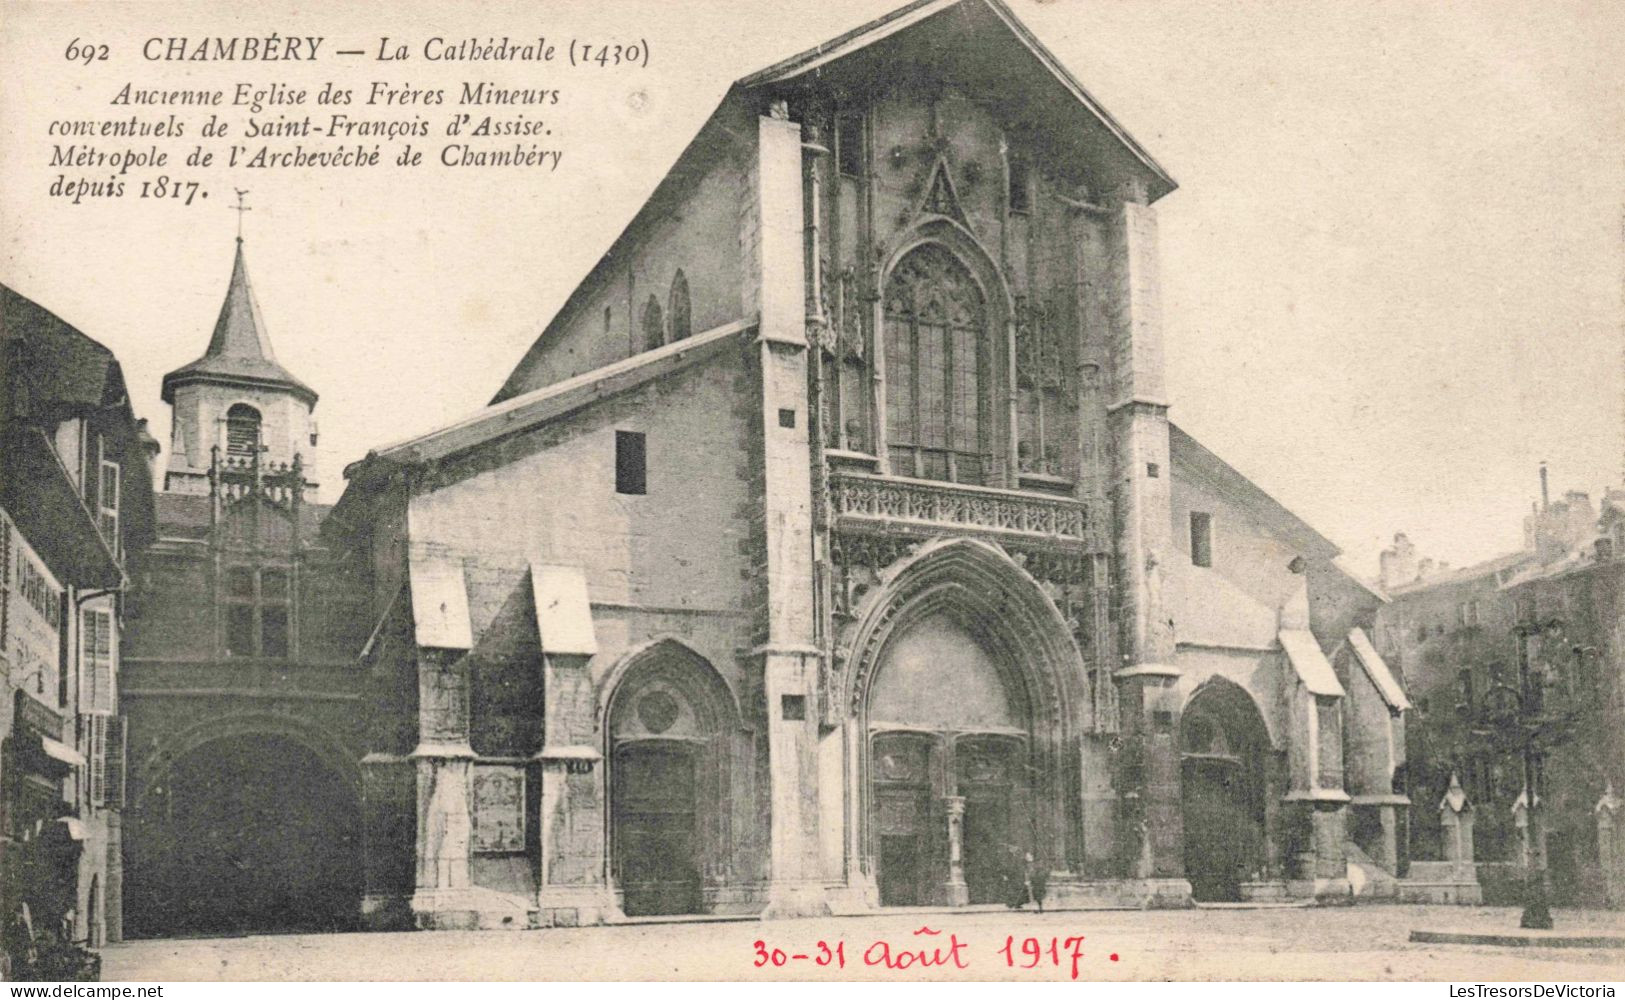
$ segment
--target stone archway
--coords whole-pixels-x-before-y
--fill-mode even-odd
[[[1080,856],[1079,735],[1088,725],[1089,702],[1082,661],[1064,620],[1034,580],[995,546],[974,539],[929,542],[891,570],[863,603],[839,689],[858,758],[851,798],[856,806],[851,841],[858,868],[848,878],[871,884],[881,905],[959,904],[999,900],[1004,875],[1030,851],[1039,865],[1051,870],[1075,869]]]
[[[360,802],[353,776],[323,753],[282,728],[226,727],[207,736],[185,739],[162,754],[146,770],[126,821],[124,887],[127,936],[281,931],[329,931],[353,929],[359,917],[361,891]]]
[[[678,641],[669,639],[651,644],[626,658],[611,677],[605,718],[610,869],[619,904],[627,916],[706,913],[716,905],[718,892],[730,879],[732,871],[731,775],[732,741],[738,730],[737,711],[726,685],[706,658]]]
[[[1267,865],[1269,740],[1264,720],[1251,696],[1238,684],[1216,677],[1203,684],[1188,701],[1181,718],[1180,739],[1185,872],[1197,901],[1229,902],[1242,900],[1242,887]]]

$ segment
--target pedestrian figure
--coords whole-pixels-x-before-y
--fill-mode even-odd
[[[1029,901],[1034,903],[1038,912],[1043,913],[1043,903],[1047,889],[1047,871],[1035,861],[1033,854],[1029,850],[1024,856],[1023,886],[1026,898],[1024,902]]]
[[[1028,900],[1024,870],[1016,845],[1010,844],[1006,848],[1000,874],[1002,896],[1010,909],[1017,910],[1022,908]]]

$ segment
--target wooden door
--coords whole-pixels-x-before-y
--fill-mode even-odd
[[[693,748],[678,743],[634,743],[616,749],[611,776],[613,855],[618,882],[623,894],[623,911],[629,916],[692,913],[702,912],[701,877],[696,829],[695,758]]]

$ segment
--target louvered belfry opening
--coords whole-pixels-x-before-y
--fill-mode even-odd
[[[245,404],[235,404],[228,409],[226,421],[227,441],[227,454],[231,456],[252,457],[258,450],[261,440],[261,416],[258,410]]]

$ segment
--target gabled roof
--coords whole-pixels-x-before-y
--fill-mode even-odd
[[[1153,201],[1176,189],[1178,183],[1114,120],[1000,0],[917,0],[822,44],[737,80],[620,234],[574,289],[513,369],[490,402],[499,404],[524,390],[520,376],[530,360],[546,348],[557,330],[571,321],[649,229],[670,219],[673,206],[706,174],[708,164],[733,146],[743,125],[765,111],[770,97],[858,78],[870,90],[891,84],[898,74],[896,45],[912,37],[916,26],[923,32],[920,50],[936,61],[951,51],[960,56],[984,93],[1011,109],[1031,95],[1031,112],[1044,120],[1045,159],[1062,164],[1080,148],[1092,149],[1146,178],[1148,198]]]
[[[242,240],[238,238],[228,290],[206,351],[200,358],[165,375],[162,384],[162,399],[172,404],[174,387],[188,382],[212,380],[235,382],[288,390],[313,405],[318,395],[275,360],[266,328],[248,278]]]
[[[956,40],[964,40],[979,50],[990,50],[1000,34],[1011,39],[1042,69],[1056,88],[1082,109],[1150,174],[1150,199],[1157,199],[1178,187],[1173,178],[1088,92],[1002,0],[916,0],[830,40],[740,79],[735,86],[743,91],[783,85],[810,77],[830,75],[836,64],[868,50],[912,27],[951,16],[961,18],[963,28],[956,33]],[[996,71],[1003,81],[1027,83],[1018,76],[1014,62],[1000,53],[994,57]],[[946,46],[932,45],[933,54],[944,51]]]

